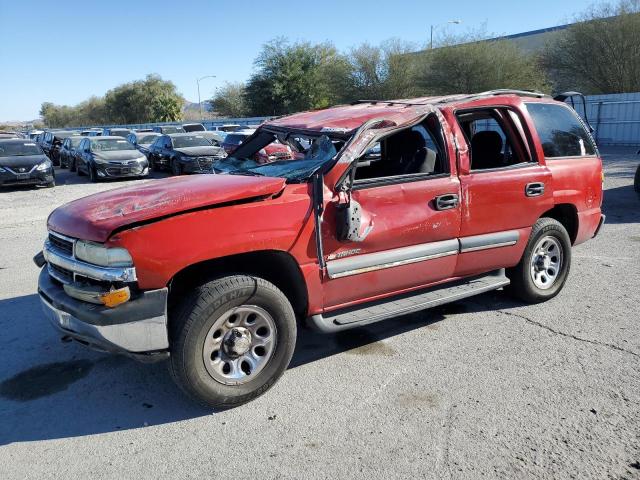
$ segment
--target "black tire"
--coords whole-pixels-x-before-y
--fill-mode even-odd
[[[290,361],[294,351],[296,339],[296,318],[290,303],[285,295],[274,285],[261,278],[242,275],[234,275],[210,281],[198,287],[185,298],[172,314],[171,323],[171,353],[169,369],[172,377],[179,387],[201,404],[215,408],[231,408],[248,402],[263,394],[282,376]],[[229,385],[218,381],[208,372],[203,359],[204,342],[209,331],[216,321],[230,310],[241,305],[249,305],[262,308],[270,314],[275,324],[275,346],[271,357],[253,379],[237,385]]]
[[[529,303],[538,303],[546,301],[556,296],[562,289],[567,279],[571,264],[571,240],[564,226],[555,219],[547,218],[541,218],[534,225],[524,253],[518,265],[505,271],[511,282],[506,289],[508,293],[520,300]],[[531,269],[535,254],[534,250],[539,242],[545,237],[550,237],[556,240],[561,249],[561,263],[556,277],[551,286],[544,288],[537,286],[532,277]]]
[[[170,167],[172,175],[177,176],[183,175],[182,174],[182,168],[180,162],[176,159],[171,159],[170,163]]]
[[[87,167],[89,174],[89,178],[92,183],[96,183],[98,182],[98,178],[95,167],[92,165],[87,165]]]
[[[639,165],[636,171],[634,181],[634,188],[637,193],[640,194],[640,165]]]
[[[71,162],[69,166],[69,171],[72,172],[76,172],[76,161],[74,157]]]

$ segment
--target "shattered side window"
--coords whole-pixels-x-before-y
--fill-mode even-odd
[[[251,171],[267,176],[278,177],[283,177],[293,181],[298,181],[309,177],[323,164],[336,156],[337,152],[335,145],[328,136],[324,135],[316,139],[306,151],[303,159],[277,161],[264,165],[259,166],[251,169]]]
[[[227,173],[239,175],[253,175],[285,178],[289,181],[295,182],[304,180],[311,176],[322,164],[333,159],[337,154],[337,148],[327,135],[323,135],[313,140],[303,154],[299,152],[300,156],[293,159],[278,160],[265,164],[259,164],[253,159],[229,157],[223,161],[219,162],[214,168],[220,173]]]

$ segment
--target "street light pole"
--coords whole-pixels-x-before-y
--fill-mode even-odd
[[[434,49],[433,48],[433,38],[434,28],[444,25],[444,24],[433,25],[433,23],[430,27],[430,50]],[[462,23],[462,21],[460,20],[451,20],[445,23],[448,24],[455,24],[457,25]]]
[[[201,101],[200,91],[199,82],[204,79],[209,78],[216,78],[216,76],[214,75],[208,75],[196,79],[197,83],[198,99],[200,118],[201,122],[203,119],[203,115]]]

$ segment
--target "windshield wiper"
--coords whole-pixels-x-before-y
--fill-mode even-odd
[[[233,170],[226,173],[233,175],[254,176],[266,176],[263,174],[258,172],[246,170]]]

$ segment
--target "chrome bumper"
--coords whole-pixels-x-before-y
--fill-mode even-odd
[[[69,297],[61,286],[51,280],[45,267],[40,274],[38,288],[43,310],[47,318],[60,333],[98,350],[127,355],[143,361],[159,360],[167,357],[169,345],[166,308],[167,289],[143,292],[141,296],[117,307],[110,308],[80,301]]]

